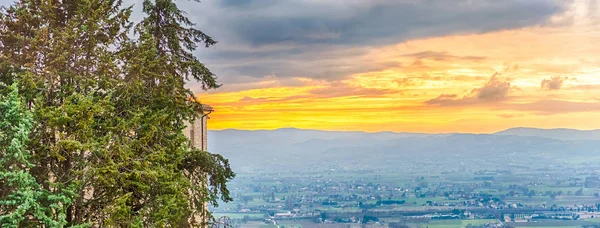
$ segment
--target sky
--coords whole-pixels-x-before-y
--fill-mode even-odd
[[[222,88],[203,92],[197,82],[188,84],[201,102],[214,107],[209,124],[209,129],[272,129],[290,127],[307,129],[412,132],[459,132],[488,133],[515,127],[600,129],[600,44],[600,1],[595,0],[287,0],[204,0],[200,3],[192,1],[177,1],[198,27],[218,41],[216,46],[198,49],[195,55],[216,74]],[[141,5],[141,0],[126,0],[126,4]]]

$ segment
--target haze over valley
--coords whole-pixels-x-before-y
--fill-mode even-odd
[[[569,129],[555,129],[513,128],[491,134],[458,134],[454,133],[436,134],[380,132],[375,133],[308,130],[285,128],[284,129],[247,131],[243,130],[231,130],[209,131],[209,151],[218,152],[229,158],[234,168],[241,173],[270,172],[316,172],[330,170],[384,170],[408,172],[416,167],[437,166],[438,171],[493,169],[527,169],[539,166],[560,166],[574,164],[592,163],[600,158],[600,130],[585,131]]]
[[[343,227],[361,224],[373,227],[513,227],[536,224],[540,227],[594,227],[600,225],[594,218],[600,215],[600,130],[513,128],[490,134],[445,133],[437,134],[381,132],[375,133],[309,130],[290,128],[274,130],[221,130],[209,132],[209,150],[218,152],[229,158],[232,168],[237,171],[237,177],[230,183],[234,201],[214,209],[217,215],[231,217],[242,227],[257,227],[257,224],[272,223],[287,227]]]

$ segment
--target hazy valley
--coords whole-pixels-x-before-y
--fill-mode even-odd
[[[528,224],[541,224],[545,227],[575,227],[600,225],[595,218],[600,216],[600,182],[596,183],[600,168],[600,131],[585,131],[566,129],[552,129],[514,128],[492,134],[434,134],[382,132],[378,133],[321,131],[285,128],[276,130],[254,131],[226,130],[209,132],[209,150],[227,156],[238,175],[230,184],[235,201],[214,209],[218,215],[232,217],[240,227],[262,227],[258,224],[271,223],[288,227],[346,227],[361,224],[373,227],[507,227]]]
[[[228,130],[209,132],[209,151],[220,153],[229,158],[237,172],[300,172],[333,169],[357,171],[358,170],[375,170],[404,171],[412,169],[411,164],[435,164],[440,163],[445,171],[465,169],[486,169],[495,168],[500,169],[526,167],[566,165],[572,163],[585,163],[600,159],[600,131],[584,131],[564,129],[546,130],[522,128],[516,128],[492,134],[430,134],[381,132],[383,133],[341,132],[292,129],[281,129],[270,131],[250,131]]]

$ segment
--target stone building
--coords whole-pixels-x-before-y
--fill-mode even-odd
[[[215,110],[208,105],[202,105],[202,110],[200,114],[200,118],[191,123],[187,123],[186,127],[183,131],[186,136],[190,139],[190,144],[194,147],[203,151],[207,151],[207,121],[209,118],[209,114]],[[204,224],[199,227],[208,228],[208,218],[200,213],[194,216],[193,220],[196,220],[193,222]],[[208,204],[206,201],[203,205],[204,211],[208,211]],[[199,180],[205,184],[206,184],[206,180]]]
[[[190,140],[191,145],[196,148],[207,152],[207,121],[209,118],[209,114],[215,110],[208,105],[202,105],[202,111],[199,119],[192,123],[188,123],[186,129],[184,129],[184,133]]]

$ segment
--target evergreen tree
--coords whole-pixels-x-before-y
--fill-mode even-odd
[[[116,180],[120,185],[127,187],[112,190],[127,198],[121,198],[123,203],[112,217],[114,224],[124,224],[131,220],[140,221],[140,225],[147,226],[155,224],[181,227],[193,225],[207,221],[211,214],[206,210],[206,202],[217,205],[218,195],[225,201],[231,200],[225,183],[234,176],[226,159],[216,154],[212,154],[189,147],[189,141],[182,132],[186,122],[194,121],[202,110],[202,106],[193,98],[194,94],[184,86],[187,81],[195,81],[201,83],[203,89],[217,88],[216,78],[192,53],[197,47],[197,43],[203,42],[207,48],[217,42],[199,30],[192,28],[193,24],[172,0],[145,0],[143,4],[143,10],[147,15],[136,27],[137,39],[123,45],[119,52],[124,61],[123,68],[125,84],[116,91],[115,109],[130,110],[121,116],[125,129],[131,129],[134,133],[133,137],[115,139],[121,142],[114,144],[124,146],[118,150],[132,152],[126,157],[112,159],[115,166],[111,172],[122,177]],[[122,168],[130,166],[130,160],[138,158],[145,161],[135,164],[135,168]]]
[[[95,181],[89,165],[94,159],[93,152],[104,148],[111,140],[105,136],[106,129],[111,124],[101,120],[110,117],[110,93],[119,75],[117,64],[112,48],[127,37],[127,22],[130,10],[121,8],[121,2],[116,0],[102,1],[73,0],[69,1],[31,0],[22,0],[1,11],[0,18],[0,80],[8,84],[16,80],[20,81],[22,96],[33,114],[34,124],[28,145],[35,167],[29,171],[39,182],[44,190],[57,195],[61,195],[74,200],[64,213],[67,226],[92,221],[98,221],[97,212],[103,210],[91,197],[85,197],[93,187]]]
[[[31,153],[31,162],[34,166],[29,170],[45,192],[72,200],[61,205],[65,206],[64,215],[58,209],[48,213],[54,218],[64,218],[66,225],[89,223],[99,226],[130,227],[184,227],[197,225],[198,217],[207,218],[211,216],[205,209],[206,202],[216,205],[218,197],[226,201],[231,200],[225,183],[234,177],[227,160],[219,155],[191,148],[183,132],[186,123],[197,119],[202,107],[193,97],[193,93],[184,86],[187,81],[198,81],[205,90],[218,87],[215,76],[191,54],[201,41],[208,47],[216,42],[193,26],[173,2],[164,0],[144,1],[143,11],[148,15],[136,28],[135,37],[131,37],[130,7],[122,7],[121,0],[80,0],[62,1],[40,0],[21,0],[0,12],[0,82],[10,84],[19,79],[21,92],[27,108],[33,113],[34,124],[27,147]]]
[[[73,202],[69,197],[59,194],[53,194],[41,188],[37,181],[29,171],[34,166],[30,161],[30,154],[26,147],[33,121],[31,114],[21,103],[16,84],[14,84],[0,94],[0,148],[0,224],[4,227],[31,227],[44,225],[48,227],[62,227],[66,225],[66,208]]]

